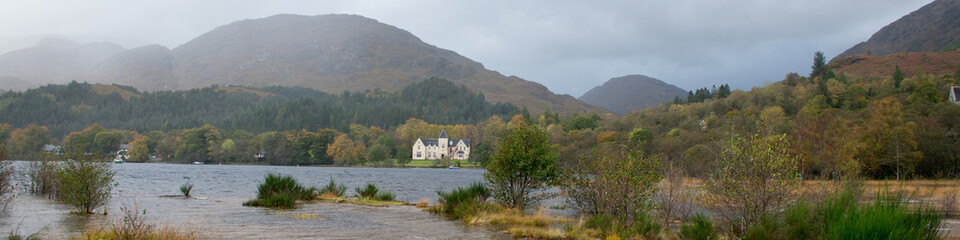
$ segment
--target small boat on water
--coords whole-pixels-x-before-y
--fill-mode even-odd
[[[205,163],[201,162],[197,161],[199,162],[193,162],[194,165],[202,165]]]
[[[121,156],[117,156],[113,161],[113,163],[117,163],[117,164],[125,162],[124,161],[124,160]]]
[[[448,169],[460,169],[460,167],[453,166],[449,166]]]

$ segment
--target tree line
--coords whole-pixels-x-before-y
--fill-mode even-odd
[[[0,123],[6,123],[21,129],[32,123],[47,127],[52,137],[58,138],[96,123],[107,128],[125,129],[145,132],[154,130],[167,131],[200,127],[207,123],[230,131],[240,129],[255,132],[329,128],[344,131],[352,124],[389,128],[403,123],[410,118],[426,119],[440,124],[475,123],[484,120],[492,115],[510,116],[522,110],[509,103],[488,103],[482,93],[475,93],[444,79],[430,78],[406,87],[397,92],[389,93],[377,89],[360,92],[344,92],[338,95],[301,87],[284,87],[244,88],[215,86],[184,91],[139,92],[132,87],[103,85],[72,82],[65,85],[49,85],[21,92],[0,92]],[[107,94],[102,89],[122,89]],[[119,91],[127,91],[125,96]]]
[[[799,170],[805,178],[835,178],[856,171],[873,178],[960,178],[960,106],[947,101],[949,86],[960,85],[960,75],[931,75],[916,70],[914,76],[854,77],[836,73],[820,58],[817,57],[808,76],[788,73],[783,80],[749,90],[730,90],[725,83],[715,91],[700,89],[700,95],[682,103],[667,103],[621,116],[611,114],[583,114],[561,115],[548,110],[532,114],[524,109],[518,111],[512,106],[507,114],[487,114],[483,118],[460,111],[441,118],[407,117],[402,120],[376,120],[377,114],[384,114],[385,119],[393,118],[387,111],[368,113],[360,111],[352,124],[302,127],[304,125],[321,121],[313,118],[283,117],[288,111],[260,112],[269,117],[252,117],[255,121],[274,122],[279,120],[298,127],[266,129],[264,127],[239,128],[240,126],[268,126],[268,124],[258,125],[244,119],[230,119],[228,124],[211,123],[204,129],[203,124],[184,128],[142,130],[137,128],[107,127],[135,132],[146,137],[151,152],[175,157],[176,159],[223,159],[220,162],[257,162],[253,159],[263,149],[266,156],[262,161],[271,164],[366,164],[371,160],[409,156],[409,146],[417,137],[434,137],[445,128],[452,138],[471,138],[479,162],[495,149],[506,128],[521,120],[544,129],[550,137],[551,144],[556,144],[559,162],[564,167],[575,167],[599,142],[611,141],[640,146],[645,153],[661,155],[664,164],[684,170],[688,174],[700,178],[714,173],[724,140],[734,135],[747,136],[762,132],[763,135],[784,135],[791,147],[791,153],[800,156]],[[466,104],[449,104],[458,96],[438,94],[447,100],[427,101],[409,96],[434,95],[425,93],[430,86],[407,88],[393,95],[375,95],[374,92],[341,94],[337,98],[376,101],[379,97],[401,96],[392,100],[436,107],[420,107],[432,111]],[[40,142],[51,142],[57,134],[44,135],[41,126],[8,125],[0,128],[0,134],[8,143],[28,143],[36,148],[9,147],[11,154],[37,148]],[[261,90],[283,96],[301,97],[311,94],[325,94],[297,88],[278,88]],[[323,111],[331,105],[290,103],[288,109],[297,109],[295,112]],[[394,125],[369,124],[370,121],[398,122]],[[121,142],[134,140],[136,134],[123,135]],[[181,151],[179,156],[177,147],[202,150]],[[15,137],[12,133],[14,126],[19,127]],[[112,138],[106,133],[102,142]],[[482,98],[481,94],[474,94],[476,100]]]

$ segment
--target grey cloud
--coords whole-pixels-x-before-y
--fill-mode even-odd
[[[172,0],[133,1],[111,0],[76,1],[58,0],[37,0],[33,1],[15,1],[0,8],[0,26],[4,35],[25,36],[56,34],[76,37],[83,41],[112,41],[129,48],[149,44],[160,44],[173,48],[215,27],[244,19],[259,18],[281,13],[305,14],[350,13],[362,15],[408,30],[430,44],[455,51],[484,64],[487,68],[541,83],[556,92],[577,96],[610,78],[630,74],[646,74],[687,89],[730,83],[733,87],[746,89],[781,79],[788,72],[808,73],[813,51],[822,50],[830,57],[867,38],[883,26],[931,1],[927,0],[852,0],[840,1],[818,0],[784,1],[752,0],[708,1],[691,0],[603,1],[559,1],[543,0],[521,1],[449,1],[435,0],[413,1],[294,1],[217,0],[201,1]]]

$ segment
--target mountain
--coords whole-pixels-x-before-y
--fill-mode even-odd
[[[620,114],[626,114],[633,110],[638,110],[650,107],[656,106],[662,103],[671,101],[678,96],[683,97],[687,95],[687,91],[680,88],[657,79],[642,75],[630,75],[622,77],[613,78],[604,83],[603,85],[595,87],[578,98],[580,100],[596,106],[600,106]]]
[[[96,43],[80,44],[65,40],[52,38],[48,38],[41,41],[34,47],[17,50],[0,55],[0,78],[13,78],[32,83],[31,85],[39,85],[51,83],[66,83],[77,78],[82,79],[95,68],[96,64],[122,51],[122,47],[109,43]]]
[[[881,56],[856,55],[840,57],[831,61],[828,67],[838,74],[842,73],[850,76],[867,78],[888,76],[892,76],[897,66],[900,68],[904,75],[909,77],[920,71],[927,74],[932,74],[938,76],[956,74],[960,63],[960,50],[946,52],[918,52],[900,53]]]
[[[952,50],[960,48],[960,0],[936,0],[882,28],[867,41],[856,45],[840,54],[837,58],[860,54],[880,56],[896,53],[907,52],[922,52]]]
[[[62,55],[73,56],[86,44],[36,53],[41,46],[0,55],[0,77],[8,76],[40,85],[46,83],[65,83],[71,80],[128,85],[147,91],[166,90],[183,90],[216,85],[239,85],[257,87],[280,85],[312,88],[330,93],[379,89],[390,92],[431,77],[443,78],[483,93],[486,99],[493,102],[507,102],[527,107],[534,111],[548,110],[564,113],[587,112],[605,112],[605,110],[577,100],[571,96],[554,94],[543,85],[512,76],[508,77],[487,69],[481,64],[451,51],[425,43],[407,31],[359,15],[331,15],[307,16],[282,14],[260,19],[243,20],[215,28],[176,48],[170,49],[160,46],[149,46],[126,50],[117,50],[111,54],[71,57],[66,59],[85,58],[79,62],[69,61],[52,67],[44,61],[20,61],[19,59],[40,56]],[[60,58],[42,57],[47,60]]]

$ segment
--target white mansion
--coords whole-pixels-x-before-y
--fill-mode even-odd
[[[449,139],[444,129],[442,130],[438,138],[418,138],[412,147],[412,159],[442,159],[447,158],[451,159],[464,160],[469,158],[470,150],[470,139]]]

